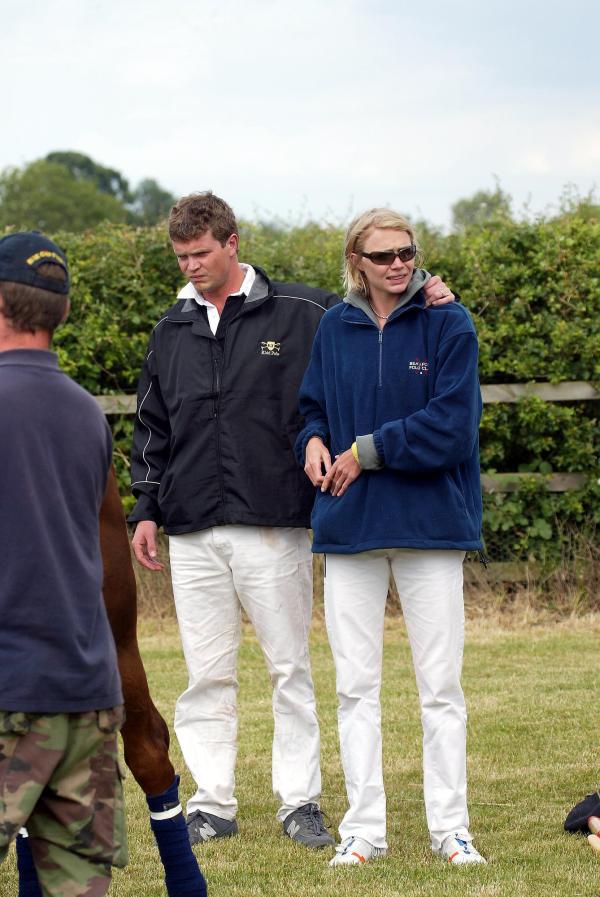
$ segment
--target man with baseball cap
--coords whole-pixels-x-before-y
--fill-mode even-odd
[[[111,462],[111,435],[105,419],[94,399],[62,372],[50,347],[53,333],[69,312],[69,278],[65,253],[53,242],[37,232],[23,232],[0,238],[0,542],[5,560],[0,567],[0,860],[5,859],[10,842],[26,827],[16,841],[22,894],[102,897],[108,889],[112,865],[123,866],[127,860],[122,789],[117,760],[117,736],[122,720],[122,695],[115,648],[103,602],[98,517]]]

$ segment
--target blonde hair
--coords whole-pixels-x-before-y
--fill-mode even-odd
[[[403,230],[410,236],[411,242],[415,242],[414,230],[406,218],[394,211],[386,208],[373,208],[358,215],[351,223],[347,229],[344,248],[343,273],[344,284],[347,292],[355,291],[368,297],[369,293],[367,280],[351,258],[352,254],[360,254],[369,235],[376,229]]]

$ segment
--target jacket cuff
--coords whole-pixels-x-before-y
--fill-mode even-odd
[[[146,495],[140,495],[132,511],[127,518],[127,524],[134,524],[144,520],[150,520],[156,523],[160,527],[162,523],[162,516],[159,508],[157,504],[153,499]]]
[[[375,438],[375,434],[356,436],[356,442],[358,454],[358,458],[361,468],[368,470],[376,470],[382,468],[384,465],[381,454],[378,450]]]

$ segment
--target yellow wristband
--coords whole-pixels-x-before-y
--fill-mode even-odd
[[[351,451],[354,458],[357,463],[360,463],[358,453],[357,444],[358,443],[354,442],[351,447]]]

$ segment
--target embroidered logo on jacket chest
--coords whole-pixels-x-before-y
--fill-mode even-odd
[[[262,341],[260,345],[261,347],[261,355],[275,356],[279,356],[280,352],[281,343],[273,340],[269,340],[265,341]]]
[[[416,358],[415,360],[409,361],[408,369],[412,372],[420,375],[421,376],[425,375],[426,377],[429,373],[429,364],[428,360],[423,360]]]

